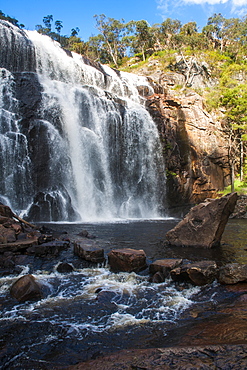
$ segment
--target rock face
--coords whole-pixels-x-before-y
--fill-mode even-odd
[[[166,237],[169,244],[177,246],[189,246],[210,248],[219,245],[224,229],[230,215],[234,210],[237,200],[237,192],[232,194],[229,194],[219,199],[214,200],[210,199],[192,208],[182,221],[166,234]]]
[[[173,77],[168,75],[166,81],[162,81],[163,85],[163,92],[161,87],[157,87],[154,95],[147,97],[146,105],[148,110],[158,127],[162,142],[167,174],[167,196],[170,212],[176,211],[176,208],[182,204],[194,204],[202,201],[208,198],[214,198],[219,190],[230,184],[230,169],[227,150],[227,139],[223,132],[222,124],[212,116],[204,109],[202,97],[192,91],[183,95],[167,89],[169,77],[171,85]]]
[[[247,282],[247,264],[242,265],[237,263],[231,263],[233,264],[228,264],[224,266],[220,269],[219,276],[219,282],[222,284],[235,284],[239,282]]]
[[[213,261],[200,261],[195,263],[191,264],[184,265],[175,269],[171,271],[171,276],[174,281],[187,281],[194,284],[194,285],[201,286],[211,283],[216,279],[218,272],[217,266],[215,262]]]
[[[142,270],[146,268],[146,256],[144,251],[142,250],[136,250],[128,248],[124,249],[116,249],[111,251],[108,255],[108,262],[112,271],[119,272],[117,271],[129,272],[133,272],[131,271],[137,272]]]
[[[10,292],[11,296],[19,301],[19,302],[23,302],[29,300],[36,300],[41,298],[41,286],[36,282],[35,278],[31,275],[25,275],[16,281],[12,286]]]

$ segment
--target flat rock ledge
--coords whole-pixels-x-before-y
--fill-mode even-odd
[[[214,369],[228,369],[235,370],[246,369],[247,344],[241,344],[237,345],[214,345],[187,347],[156,348],[152,349],[138,349],[124,350],[102,357],[75,365],[68,368],[70,370],[131,370],[136,369],[154,370],[185,369],[203,369],[207,370]]]
[[[74,254],[83,259],[90,262],[97,263],[101,263],[105,262],[104,251],[104,249],[99,247],[93,242],[82,240],[77,240],[75,241],[74,242]]]
[[[146,255],[144,251],[142,250],[138,250],[127,248],[125,249],[114,249],[109,253],[108,254],[108,263],[110,267],[111,270],[115,272],[138,272],[145,269],[147,267],[146,260]]]
[[[230,215],[233,213],[238,198],[237,193],[232,193],[218,199],[208,199],[192,208],[182,221],[181,221],[171,230],[166,235],[167,242],[171,245],[178,246],[186,246],[208,248],[216,247],[220,244],[221,238]]]

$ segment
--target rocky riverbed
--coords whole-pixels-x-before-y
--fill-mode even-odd
[[[246,223],[233,220],[228,223],[232,233],[224,233],[221,247],[201,250],[164,245],[165,233],[176,224],[175,220],[168,221],[157,231],[152,231],[157,224],[141,223],[126,223],[121,226],[108,226],[111,234],[104,234],[106,225],[74,225],[71,233],[72,225],[50,225],[34,227],[10,214],[1,216],[2,226],[10,231],[11,241],[1,244],[1,294],[0,303],[2,308],[1,323],[1,366],[8,368],[26,368],[31,367],[36,369],[67,368],[72,365],[79,369],[87,369],[93,365],[96,369],[126,369],[186,368],[203,366],[207,369],[218,368],[240,369],[246,358],[246,298],[247,294],[246,271]],[[18,280],[31,275],[40,288],[39,294],[22,301],[9,294]],[[140,267],[140,272],[111,272],[104,261],[112,251],[121,249],[127,262]],[[241,235],[241,245],[236,251],[225,243],[229,240],[237,243]],[[133,262],[137,256],[142,262],[144,254],[146,258],[145,265]],[[223,271],[228,281],[222,281]],[[119,228],[118,235],[113,229]],[[18,349],[20,340],[23,345]]]

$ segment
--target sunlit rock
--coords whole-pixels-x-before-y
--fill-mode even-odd
[[[231,193],[219,199],[208,199],[202,203],[192,208],[182,221],[178,223],[175,227],[166,234],[166,237],[169,244],[176,246],[190,246],[211,248],[220,245],[221,238],[230,215],[234,210],[237,200],[237,193]]]
[[[115,249],[111,251],[108,255],[108,262],[112,271],[114,271],[133,272],[131,271],[137,272],[142,270],[146,268],[146,255],[144,251],[142,250],[136,250],[128,248],[124,249]]]
[[[243,264],[243,265],[236,263],[231,263],[233,264],[228,264],[222,267],[221,268],[219,274],[219,282],[222,284],[235,284],[239,282],[247,282],[247,264]]]

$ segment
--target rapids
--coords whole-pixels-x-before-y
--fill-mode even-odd
[[[159,284],[149,283],[148,269],[140,273],[112,273],[106,265],[95,266],[74,256],[71,248],[55,258],[41,258],[29,256],[26,265],[19,264],[20,274],[0,277],[0,343],[1,347],[0,364],[3,369],[38,369],[65,368],[78,362],[123,349],[163,347],[172,346],[193,341],[200,345],[208,342],[210,334],[210,343],[236,343],[236,336],[244,335],[245,326],[234,332],[234,324],[237,328],[245,319],[244,312],[236,311],[231,321],[231,335],[226,331],[221,331],[220,322],[227,326],[230,310],[234,309],[234,301],[240,293],[220,285],[216,282],[202,287],[196,287],[186,284],[178,285],[169,280]],[[177,223],[175,219],[161,220],[140,220],[110,223],[63,224],[59,223],[45,225],[61,233],[66,229],[72,239],[84,228],[95,235],[98,245],[104,248],[106,254],[114,247],[144,248],[149,262],[162,258],[186,258],[192,261],[214,259],[218,264],[232,262],[247,263],[246,244],[246,220],[230,220],[226,228],[220,248],[211,250],[200,250],[192,248],[176,248],[164,247],[165,233]],[[43,298],[36,302],[17,303],[9,294],[10,287],[17,278],[31,272],[43,286]],[[215,336],[213,328],[203,336],[193,337],[193,330],[207,327],[207,321],[212,326],[216,320],[219,335]],[[60,261],[73,264],[75,271],[67,274],[57,273],[56,267]]]

